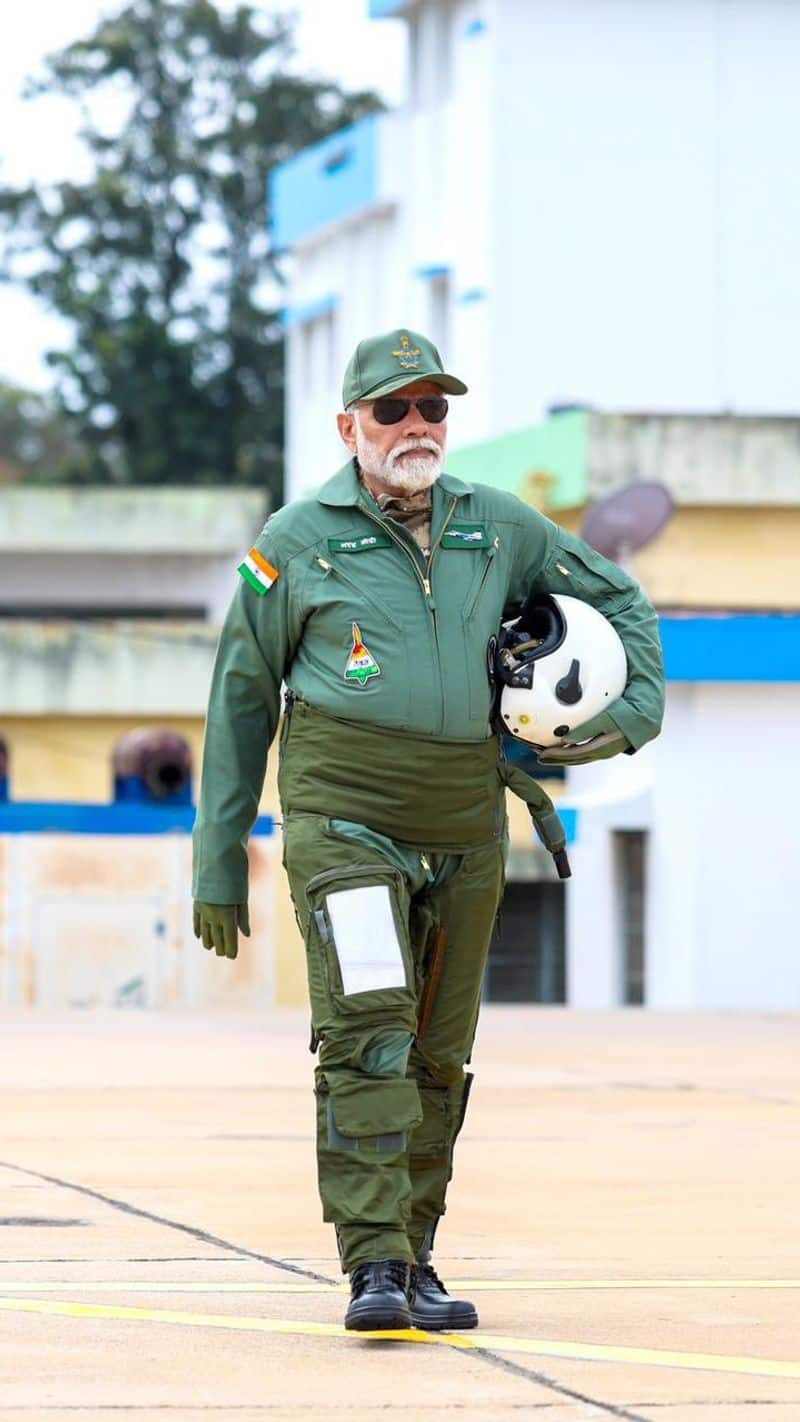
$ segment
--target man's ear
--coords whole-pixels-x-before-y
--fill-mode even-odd
[[[353,414],[349,414],[345,412],[341,412],[337,414],[337,425],[340,436],[343,442],[351,454],[355,454],[356,450],[355,425],[355,418]]]

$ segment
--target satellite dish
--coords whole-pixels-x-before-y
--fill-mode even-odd
[[[625,557],[655,539],[669,521],[674,511],[674,501],[670,492],[664,485],[654,482],[632,483],[594,504],[586,514],[581,530],[581,537],[601,554],[617,562],[623,562]]]

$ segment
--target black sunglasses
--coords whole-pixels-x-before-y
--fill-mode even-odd
[[[424,397],[414,400],[398,397],[377,397],[372,403],[372,413],[376,421],[382,425],[393,425],[404,419],[412,405],[417,409],[426,423],[441,424],[448,412],[448,401],[443,397]]]

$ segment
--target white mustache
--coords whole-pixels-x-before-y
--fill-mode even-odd
[[[425,438],[415,441],[406,441],[392,449],[387,459],[387,463],[391,468],[398,457],[406,453],[420,451],[427,451],[438,457],[441,455],[441,448],[433,440]]]

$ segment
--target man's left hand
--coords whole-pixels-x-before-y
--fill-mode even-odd
[[[570,766],[585,764],[612,757],[631,748],[630,742],[619,729],[607,712],[602,712],[570,731],[568,741],[564,744],[543,749],[537,753],[540,763]]]

